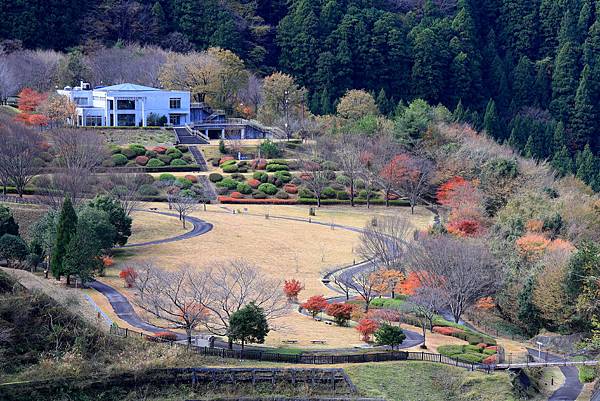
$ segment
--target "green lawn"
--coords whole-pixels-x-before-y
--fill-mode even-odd
[[[464,369],[439,364],[420,362],[396,362],[388,363],[357,365],[347,367],[346,371],[358,389],[361,396],[383,398],[389,401],[516,401],[517,399],[512,392],[512,386],[508,374],[504,373],[487,374],[478,372],[470,372]]]

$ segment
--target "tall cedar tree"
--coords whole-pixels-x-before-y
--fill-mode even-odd
[[[240,341],[243,350],[246,343],[264,343],[266,336],[270,330],[268,324],[264,311],[254,303],[250,303],[232,314],[229,320],[229,327],[227,335],[231,341]]]
[[[51,262],[50,265],[53,276],[58,280],[65,274],[64,263],[64,259],[67,252],[67,248],[71,240],[76,235],[77,221],[77,216],[70,198],[66,197],[63,203],[57,227],[55,243],[52,252]]]

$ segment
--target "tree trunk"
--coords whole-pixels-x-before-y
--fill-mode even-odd
[[[320,196],[317,196],[317,207],[320,208],[321,206],[321,200]]]
[[[186,222],[184,217],[182,220],[183,229],[186,229]]]
[[[415,205],[413,201],[411,200],[410,204],[411,208],[411,214],[415,215],[414,214]]]
[[[390,190],[388,189],[386,189],[385,196],[385,203],[386,207],[389,207],[390,205],[389,197],[390,193]]]
[[[66,285],[69,286],[70,284],[70,274],[67,274],[66,277]]]
[[[188,328],[187,330],[186,328],[187,340],[188,347],[190,347],[192,343],[192,330]]]
[[[228,349],[232,350],[233,348],[233,340],[230,338],[228,338]]]
[[[242,339],[241,344],[241,349],[244,350],[244,347],[245,343],[244,339]]]

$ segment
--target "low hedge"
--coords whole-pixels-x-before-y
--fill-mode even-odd
[[[285,171],[289,170],[289,166],[280,164],[268,164],[266,167],[266,171],[269,172]]]
[[[161,173],[159,177],[159,181],[164,181],[166,182],[171,181],[175,181],[176,179],[176,178],[173,174],[167,173]]]
[[[239,169],[237,165],[234,163],[235,164],[223,165],[222,168],[223,172],[226,173],[234,173],[238,172]]]
[[[259,191],[261,191],[269,195],[275,195],[278,191],[277,187],[275,185],[268,183],[263,183],[258,187]]]
[[[159,159],[153,158],[148,161],[146,166],[149,167],[161,167],[165,166],[165,163]]]
[[[266,183],[268,181],[269,177],[269,176],[267,173],[263,172],[254,172],[253,174],[253,178],[258,180],[262,182],[262,183]]]
[[[117,166],[123,166],[127,164],[128,160],[126,156],[120,153],[116,154],[114,154],[111,156],[111,160],[114,165]]]
[[[208,177],[211,182],[215,183],[219,182],[223,180],[223,176],[221,174],[217,173],[210,173]]]
[[[322,205],[347,205],[351,203],[350,200],[330,199],[322,199],[321,202]],[[394,201],[389,201],[389,206],[405,207],[409,207],[410,203],[405,200],[396,200]],[[317,204],[317,200],[314,198],[304,198],[302,197],[298,199],[298,204],[312,205]],[[375,199],[370,201],[370,205],[385,205],[385,201],[381,199]],[[355,199],[355,204],[363,205],[366,204],[366,200]]]
[[[245,183],[240,182],[237,186],[237,192],[239,192],[246,195],[252,194],[252,187],[249,185]]]
[[[296,204],[296,200],[292,199],[259,199],[253,198],[255,199],[236,199],[231,197],[225,196],[218,196],[218,201],[222,203],[239,204],[275,204],[292,205]]]
[[[238,183],[239,182],[230,178],[224,178],[224,179],[217,183],[216,185],[217,187],[226,188],[230,190],[234,190],[237,189]]]
[[[464,362],[471,363],[481,363],[489,356],[476,350],[471,350],[470,346],[458,345],[443,345],[438,348],[438,352],[442,355],[456,359]]]
[[[188,164],[185,160],[179,159],[173,159],[170,163],[171,166],[187,166]]]

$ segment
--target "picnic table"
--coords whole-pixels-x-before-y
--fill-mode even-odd
[[[324,340],[311,340],[311,343],[316,344],[324,344],[327,342]]]
[[[288,344],[294,344],[298,343],[298,340],[292,339],[288,340],[284,340],[281,342]]]

